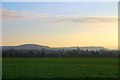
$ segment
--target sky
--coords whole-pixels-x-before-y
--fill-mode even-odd
[[[3,44],[1,45],[10,46],[14,46],[22,44],[27,44],[27,43],[31,44],[35,44],[44,45],[52,47],[59,47],[80,46],[101,46],[112,49],[116,49],[118,46],[118,35],[117,14],[118,16],[117,7],[118,9],[117,3],[113,2],[3,2],[2,5],[2,9],[0,13],[2,13],[2,22],[3,30],[2,28],[3,34]]]

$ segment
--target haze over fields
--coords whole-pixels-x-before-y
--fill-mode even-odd
[[[34,44],[21,44],[23,45],[13,46],[2,46],[2,49],[5,50],[12,50],[10,49],[19,50],[40,50],[44,49],[49,50],[76,50],[78,48],[82,50],[110,50],[108,49],[103,47],[97,46],[93,46],[79,47],[80,46],[76,47],[51,47],[42,45]]]
[[[18,2],[20,3],[14,2],[9,2],[11,3],[4,2],[2,6],[2,11],[1,9],[0,13],[2,13],[3,21],[3,44],[0,44],[0,45],[7,46],[16,46],[22,44],[29,44],[29,43],[42,45],[46,45],[50,47],[57,47],[86,46],[100,46],[111,49],[117,49],[118,47],[118,32],[117,9],[118,11],[117,3],[107,2],[109,3],[99,2],[93,2],[89,3],[79,2],[71,2],[73,3],[67,2],[61,2],[57,3],[53,2],[49,3],[49,2],[37,2],[32,3],[28,2]]]

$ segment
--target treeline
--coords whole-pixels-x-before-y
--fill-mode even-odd
[[[14,49],[8,50],[3,50],[2,53],[2,57],[60,57],[58,58],[67,57],[96,57],[94,58],[98,57],[105,58],[103,57],[114,58],[118,57],[119,53],[118,55],[118,51],[111,51],[105,50],[93,51],[85,50],[81,50],[78,48],[79,49],[69,50],[63,50],[65,49],[61,50],[47,50],[43,49],[39,50],[12,50]]]

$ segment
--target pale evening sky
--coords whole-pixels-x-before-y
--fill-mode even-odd
[[[3,20],[3,45],[17,45],[25,43],[30,43],[35,44],[46,45],[52,47],[57,47],[76,46],[101,46],[114,49],[118,47],[117,46],[118,40],[117,42],[118,34],[117,17],[118,13],[117,8],[118,8],[117,3],[113,2],[4,2],[2,5],[2,10],[3,16],[2,14]]]

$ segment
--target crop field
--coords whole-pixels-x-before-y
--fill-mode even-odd
[[[117,58],[3,58],[3,70],[2,72],[3,78],[117,78],[118,74],[118,62]]]

